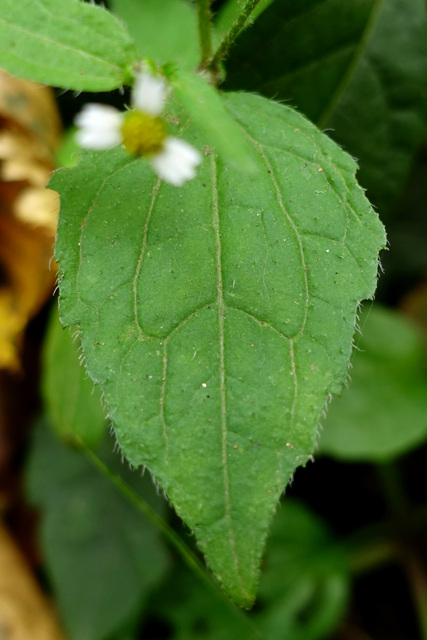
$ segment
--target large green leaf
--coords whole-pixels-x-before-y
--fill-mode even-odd
[[[158,531],[134,509],[112,484],[109,479],[102,476],[80,452],[66,447],[51,434],[45,424],[40,424],[35,431],[33,442],[29,453],[27,484],[30,500],[41,509],[41,541],[48,574],[67,630],[69,640],[104,640],[111,637],[125,625],[133,624],[143,609],[151,589],[162,579],[168,564],[167,554],[158,537]],[[121,476],[147,501],[158,510],[164,509],[164,504],[158,496],[151,480],[147,475],[143,478],[139,472],[133,473],[122,463],[118,454],[112,452],[113,443],[110,438],[98,452],[106,464]]]
[[[195,11],[187,0],[110,0],[110,6],[119,17],[125,21],[131,34],[134,38],[138,52],[141,57],[149,57],[159,64],[174,61],[194,69],[200,60],[197,29],[197,21]]]
[[[325,114],[324,125],[333,132],[333,138],[359,160],[360,166],[359,180],[367,190],[370,198],[380,211],[386,212],[395,202],[406,180],[416,152],[425,136],[427,121],[427,92],[424,84],[427,73],[427,5],[425,0],[385,0],[365,50],[345,91],[337,95],[338,100]]]
[[[158,181],[145,161],[129,157],[120,149],[97,155],[84,154],[78,167],[58,172],[50,185],[62,195],[56,255],[60,265],[60,313],[64,324],[80,324],[88,373],[102,387],[121,448],[133,465],[147,464],[185,522],[192,528],[210,565],[230,595],[244,606],[253,601],[264,542],[270,520],[279,497],[296,467],[306,462],[314,446],[318,421],[328,395],[340,390],[347,371],[358,301],[373,294],[376,282],[378,250],[384,246],[384,229],[354,179],[356,164],[327,137],[292,109],[252,95],[234,94],[223,99],[252,144],[258,167],[257,177],[249,176],[213,153],[206,156],[196,178],[178,189]],[[204,137],[190,124],[185,135],[200,149]]]
[[[331,136],[358,160],[360,165],[359,180],[380,210],[384,210],[392,204],[407,176],[415,151],[422,140],[426,119],[427,32],[426,5],[424,0],[305,0],[296,3],[292,0],[277,0],[260,16],[253,28],[245,32],[238,41],[227,64],[226,88],[255,91],[296,106],[321,127],[327,128]]]
[[[76,437],[82,439],[88,446],[93,447],[97,446],[104,436],[107,425],[104,411],[102,407],[100,390],[94,386],[87,374],[86,370],[79,360],[80,340],[77,335],[72,336],[69,330],[64,330],[59,320],[56,306],[52,313],[43,355],[43,377],[42,381],[43,393],[50,422],[55,432],[63,439],[72,441]]]
[[[340,398],[333,403],[327,416],[320,441],[320,451],[340,459],[376,461],[389,460],[404,453],[427,439],[427,379],[421,338],[413,325],[399,315],[378,306],[367,309],[360,319],[362,334],[352,358],[351,382]]]
[[[0,0],[0,67],[19,77],[68,89],[95,91],[108,91],[130,82],[132,75],[131,65],[135,62],[136,53],[133,41],[120,21],[103,8],[77,0],[31,0]]]

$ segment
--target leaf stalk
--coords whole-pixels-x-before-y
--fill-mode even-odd
[[[187,566],[205,585],[213,596],[240,622],[248,640],[262,640],[260,633],[254,626],[247,616],[228,599],[214,581],[198,557],[165,520],[135,491],[118,475],[103,462],[93,450],[86,446],[82,440],[78,438],[77,443],[89,460],[97,470],[110,480],[113,485],[119,490],[126,499],[162,533]]]

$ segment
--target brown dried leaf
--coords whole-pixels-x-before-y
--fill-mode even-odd
[[[19,352],[24,330],[29,319],[36,314],[52,292],[56,275],[52,260],[58,208],[58,195],[45,188],[54,165],[54,153],[60,138],[60,121],[53,95],[50,89],[7,76],[4,72],[0,72],[0,368],[19,370]]]
[[[45,155],[52,164],[61,132],[61,124],[55,101],[51,90],[34,83],[16,79],[8,75],[4,72],[0,72],[0,112],[1,116],[10,120],[36,142],[39,148]]]
[[[47,601],[34,578],[23,557],[5,528],[0,523],[0,640],[64,640],[64,636]]]

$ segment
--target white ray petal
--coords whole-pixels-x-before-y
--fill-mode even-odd
[[[157,116],[162,112],[167,93],[167,84],[163,77],[153,75],[146,71],[142,71],[136,78],[132,93],[132,105],[139,110],[153,116]]]
[[[199,152],[193,147],[185,141],[172,137],[168,137],[165,142],[161,151],[151,158],[151,162],[158,175],[175,186],[180,186],[186,181],[195,177],[195,169],[201,162],[202,158]]]
[[[84,106],[82,110],[75,118],[75,125],[77,126],[76,141],[79,146],[90,149],[99,150],[109,149],[120,144],[122,140],[121,129],[123,118],[122,114],[115,108],[107,105],[89,103]]]

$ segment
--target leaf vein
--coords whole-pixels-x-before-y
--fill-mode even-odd
[[[353,207],[347,202],[346,203],[338,192],[334,183],[328,177],[323,167],[319,167],[322,169],[321,174],[338,201],[341,205],[346,213],[347,217],[347,224],[343,238],[345,243],[346,236],[350,223],[350,214],[353,215],[357,222],[361,222],[361,217]],[[325,159],[325,154],[322,148],[315,139],[314,137],[310,137],[302,131],[299,132],[320,151],[321,156]],[[347,193],[350,191],[345,177],[337,163],[334,167],[335,172],[341,176],[346,189]]]
[[[297,338],[304,330],[307,319],[309,295],[307,272],[307,268],[302,240],[298,229],[293,219],[287,210],[284,204],[279,186],[275,177],[272,166],[263,150],[262,145],[247,134],[252,143],[254,144],[268,169],[268,174],[273,185],[276,195],[277,201],[282,212],[288,221],[295,235],[298,244],[299,252],[303,274],[305,294],[304,313],[300,328],[295,334],[294,338]]]
[[[203,311],[211,307],[216,305],[216,301],[208,303],[201,307],[196,309],[183,318],[177,325],[170,330],[169,334],[165,337],[165,341],[168,343],[175,333],[176,333],[184,326],[194,317]]]
[[[277,329],[268,321],[262,320],[251,314],[237,307],[233,307],[229,305],[225,305],[227,309],[241,313],[255,322],[262,327],[270,329],[276,333],[281,338],[289,342],[292,340]]]
[[[161,180],[159,179],[153,189],[153,194],[143,230],[144,231],[143,236],[142,244],[137,264],[133,281],[134,312],[134,318],[140,337],[144,337],[144,332],[140,324],[138,314],[138,282],[147,246],[148,231],[152,216],[152,214],[160,188]]]

